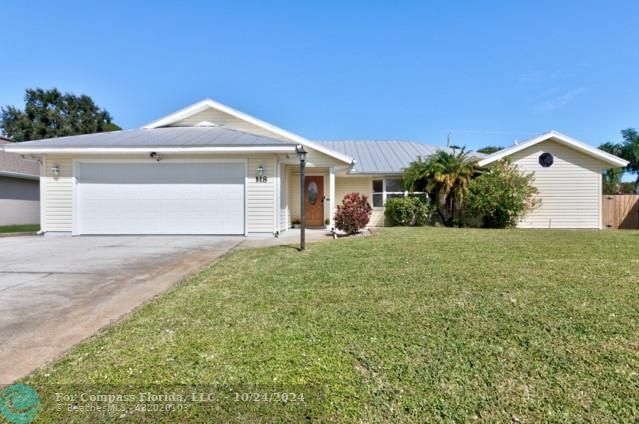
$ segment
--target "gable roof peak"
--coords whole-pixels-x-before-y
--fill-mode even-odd
[[[542,134],[522,142],[517,143],[505,149],[496,152],[479,161],[478,165],[482,167],[494,162],[505,158],[515,153],[545,141],[552,140],[588,155],[596,158],[614,167],[624,167],[629,163],[623,159],[568,136],[556,130],[550,130]]]
[[[278,127],[235,109],[220,103],[210,98],[206,98],[178,111],[145,125],[143,129],[153,129],[167,126],[194,115],[210,108],[220,111],[284,138],[310,148],[333,158],[349,164],[353,164],[353,158],[325,147],[300,136]]]

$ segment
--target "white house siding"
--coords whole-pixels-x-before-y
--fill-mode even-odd
[[[247,194],[247,204],[248,232],[254,233],[261,232],[274,232],[277,226],[276,221],[276,189],[277,185],[276,172],[276,159],[273,155],[269,157],[251,156],[248,161]],[[268,178],[266,183],[256,182],[257,170],[259,166],[264,166],[264,175]]]
[[[71,232],[73,222],[73,159],[106,160],[141,160],[148,160],[148,156],[128,156],[124,158],[120,156],[56,156],[48,155],[43,160],[44,175],[41,179],[43,198],[41,199],[43,216],[42,223],[42,230],[48,232]],[[276,194],[277,180],[275,171],[276,155],[246,155],[238,159],[247,159],[248,165],[246,184],[247,198],[246,197],[247,231],[251,233],[266,232],[273,232],[277,227],[277,215]],[[180,156],[179,159],[209,159],[238,158],[237,156],[223,155],[199,155],[195,157]],[[267,183],[256,182],[257,169],[260,165],[264,167]],[[51,168],[57,165],[61,171],[58,177],[53,175]],[[169,159],[178,159],[176,156]]]
[[[41,191],[43,195],[41,199],[41,209],[44,215],[41,219],[41,227],[42,231],[51,232],[72,232],[72,226],[73,181],[73,171],[72,158],[67,156],[58,156],[56,157],[45,157],[43,160],[43,173],[40,182],[42,186]],[[55,177],[50,168],[58,166],[60,170],[60,174]]]
[[[283,140],[287,140],[284,137],[260,127],[221,111],[209,108],[192,116],[179,121],[169,126],[186,127],[195,126],[204,121],[210,122],[219,125],[255,134]]]
[[[534,172],[534,184],[539,191],[541,205],[525,217],[517,226],[524,228],[601,228],[601,170],[607,166],[591,156],[585,154],[554,141],[547,141],[525,149],[510,156],[510,160],[518,166],[522,172]],[[551,167],[545,168],[540,165],[538,159],[541,154],[547,152],[554,156],[554,163]]]

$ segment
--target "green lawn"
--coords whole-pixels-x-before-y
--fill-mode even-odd
[[[532,422],[636,422],[639,418],[639,232],[418,229],[385,229],[375,236],[344,239],[311,245],[305,254],[286,246],[260,250],[236,251],[112,327],[74,349],[69,354],[24,380],[38,389],[43,400],[41,422],[86,421],[88,415],[55,411],[52,399],[55,392],[128,393],[121,385],[129,383],[131,392],[215,392],[214,402],[187,403],[180,412],[131,411],[133,422],[299,421],[422,422],[427,421]],[[235,393],[303,393],[305,402],[236,401]],[[118,422],[119,411],[108,416]]]
[[[29,232],[36,232],[40,230],[40,224],[36,224],[34,225],[18,225],[4,226],[0,226],[0,234],[12,233]]]

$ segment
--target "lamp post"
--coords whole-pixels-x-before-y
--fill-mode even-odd
[[[301,214],[300,223],[300,250],[303,251],[305,250],[305,218],[304,220],[305,188],[304,186],[305,182],[305,168],[306,156],[307,152],[302,145],[298,145],[296,150],[300,161],[300,216]]]

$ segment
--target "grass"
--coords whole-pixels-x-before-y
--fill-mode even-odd
[[[16,225],[4,226],[0,226],[0,234],[14,233],[29,232],[36,232],[40,230],[40,224],[36,224],[34,225]]]
[[[215,402],[191,404],[189,409],[166,414],[137,410],[128,413],[134,422],[299,421],[419,422],[430,421],[455,422],[635,422],[639,417],[639,309],[637,232],[421,229],[386,229],[378,235],[313,244],[305,254],[288,247],[234,252],[133,314],[129,319],[114,325],[23,381],[37,387],[44,402],[40,417],[43,422],[85,422],[86,416],[55,410],[51,401],[56,391],[122,392],[125,384],[139,391],[202,390],[217,393]],[[303,392],[305,402],[236,402],[234,392]],[[105,416],[117,421],[118,413]]]

